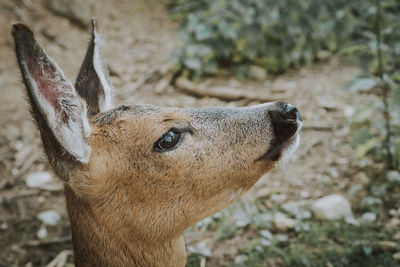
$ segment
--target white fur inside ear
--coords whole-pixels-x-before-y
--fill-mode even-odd
[[[56,103],[61,107],[61,111],[54,108],[46,99],[41,92],[35,79],[30,72],[25,61],[22,62],[28,71],[30,82],[32,86],[33,92],[40,108],[47,121],[49,127],[62,147],[79,161],[83,163],[88,163],[91,150],[87,140],[90,134],[90,127],[87,115],[87,111],[85,102],[80,100],[76,93],[74,88],[54,61],[50,58],[48,58],[50,63],[46,63],[41,62],[42,77],[39,79],[47,79],[55,87],[51,90],[57,90],[59,96]],[[52,69],[45,65],[48,64],[53,64],[56,68],[56,73],[49,73],[45,72],[45,69]]]
[[[94,68],[99,78],[104,90],[104,98],[101,94],[99,106],[100,106],[100,112],[104,112],[112,109],[113,107],[112,99],[113,101],[112,91],[113,93],[112,87],[108,80],[106,67],[104,65],[101,55],[101,39],[99,35],[98,35],[96,31],[94,31],[94,57],[93,61],[94,65]]]

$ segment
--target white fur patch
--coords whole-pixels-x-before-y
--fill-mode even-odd
[[[295,152],[299,146],[300,142],[300,137],[299,132],[302,127],[303,124],[300,120],[298,123],[298,129],[297,129],[295,137],[291,140],[291,143],[284,148],[283,153],[280,160],[279,159],[279,163],[281,166],[287,163],[293,156]]]
[[[57,140],[63,148],[81,162],[86,163],[89,161],[90,153],[90,147],[86,140],[90,134],[90,127],[87,114],[86,104],[79,99],[72,84],[66,79],[64,74],[57,65],[51,58],[47,58],[56,68],[56,73],[49,73],[45,72],[46,63],[40,62],[43,76],[39,78],[49,80],[49,83],[54,84],[54,88],[60,96],[57,100],[62,110],[67,116],[67,121],[63,120],[61,113],[56,111],[52,105],[48,102],[41,92],[35,79],[30,72],[26,62],[22,61],[24,67],[27,71],[32,86],[33,92],[46,119],[49,127],[52,131]]]
[[[101,45],[100,47],[101,39],[99,35],[98,35],[96,31],[94,31],[94,44],[95,42],[94,49],[94,68],[99,78],[104,90],[104,96],[105,97],[101,96],[99,105],[100,107],[100,112],[104,112],[112,109],[113,108],[113,104],[112,102],[113,98],[112,93],[113,92],[112,87],[108,80],[106,76],[106,69],[102,60],[101,55]]]

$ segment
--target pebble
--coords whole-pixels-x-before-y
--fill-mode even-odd
[[[342,196],[337,194],[332,194],[319,199],[315,201],[312,205],[312,210],[316,218],[323,220],[334,220],[349,217],[353,217],[352,213],[351,206],[348,200]]]
[[[394,171],[389,171],[387,175],[387,180],[390,182],[396,183],[400,183],[400,172]]]
[[[51,191],[57,191],[62,190],[62,183],[59,181],[54,179],[52,174],[49,172],[34,172],[30,174],[26,177],[26,181],[25,181],[28,187],[33,188],[38,188]]]
[[[400,251],[394,254],[393,255],[393,259],[400,261]]]
[[[289,218],[284,214],[280,212],[276,212],[278,213],[275,213],[273,221],[275,228],[280,231],[286,231],[295,227],[296,225],[296,221],[290,218]]]
[[[57,225],[61,218],[61,216],[59,212],[55,210],[48,210],[46,211],[40,212],[37,216],[37,217],[43,224],[48,225]]]
[[[51,173],[47,172],[32,172],[34,173],[30,173],[26,178],[26,183],[28,187],[33,188],[37,188],[51,181],[52,180],[52,176]]]
[[[286,194],[272,194],[270,198],[271,201],[274,202],[280,203],[284,202],[287,198]]]
[[[267,77],[267,73],[265,69],[261,67],[254,65],[252,65],[250,69],[251,75],[252,77],[258,81],[264,81]]]
[[[377,217],[377,215],[375,213],[371,212],[367,212],[363,214],[361,218],[361,221],[365,223],[371,223],[376,221]]]
[[[48,236],[48,232],[46,227],[43,224],[38,231],[37,234],[36,234],[39,239],[44,239]]]

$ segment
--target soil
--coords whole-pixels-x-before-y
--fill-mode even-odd
[[[74,81],[85,52],[90,32],[72,23],[67,19],[55,15],[44,7],[44,1],[16,0],[1,0],[0,7],[0,94],[0,266],[44,266],[62,251],[71,249],[69,225],[62,191],[52,191],[29,188],[25,182],[26,176],[35,171],[50,170],[43,153],[38,133],[31,120],[19,71],[16,64],[13,41],[10,34],[11,24],[20,21],[30,25],[47,53],[56,60],[69,78]],[[286,95],[282,100],[295,104],[303,114],[305,126],[302,132],[302,142],[296,158],[262,178],[249,194],[255,194],[264,188],[286,195],[288,199],[299,199],[308,192],[310,198],[317,198],[326,194],[346,192],[350,185],[357,182],[359,169],[371,163],[367,160],[358,160],[349,144],[350,131],[346,116],[370,96],[353,95],[339,89],[360,71],[354,64],[340,60],[332,60],[289,72],[278,77],[271,76],[265,81],[244,80],[239,82],[233,78],[221,77],[209,79],[209,84],[226,85],[258,91],[268,90],[271,94]],[[167,106],[189,107],[210,106],[237,106],[257,104],[257,100],[250,103],[244,101],[226,102],[213,98],[197,98],[180,93],[171,85],[160,93],[155,90],[161,76],[156,70],[165,65],[171,52],[179,43],[176,33],[178,24],[168,17],[165,1],[145,0],[115,0],[111,1],[101,1],[94,7],[93,14],[98,20],[100,33],[105,41],[103,45],[103,56],[109,65],[112,80],[116,88],[115,104],[146,103]],[[213,254],[207,266],[220,266],[227,258],[231,260],[236,250],[231,248],[241,242],[234,239],[224,242],[211,242]],[[42,224],[37,218],[37,213],[51,209],[58,210],[63,220],[58,225],[47,227],[50,239],[40,240],[36,235]],[[143,76],[149,76],[145,83],[136,90],[132,89]],[[325,187],[328,180],[331,186]],[[72,262],[71,256],[67,262]]]

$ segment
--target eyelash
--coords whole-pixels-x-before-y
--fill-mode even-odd
[[[156,141],[153,147],[153,151],[156,152],[166,152],[171,151],[177,148],[180,144],[184,138],[184,137],[187,133],[188,132],[192,133],[192,130],[189,128],[185,128],[181,129],[171,128],[162,136]]]

